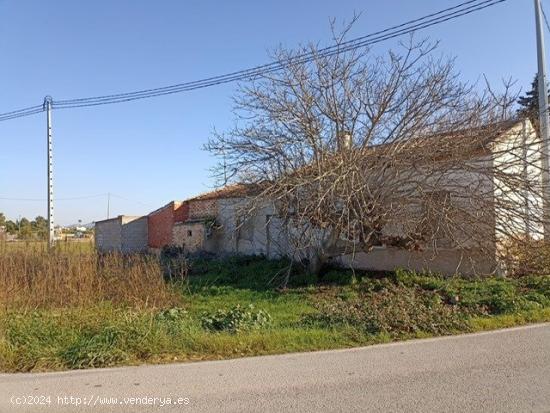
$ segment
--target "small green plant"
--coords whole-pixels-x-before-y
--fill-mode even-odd
[[[106,328],[98,332],[90,331],[77,338],[69,347],[62,351],[59,355],[69,369],[80,369],[84,368],[109,366],[127,359],[126,353],[117,347],[120,333],[116,328]]]
[[[166,309],[161,311],[157,313],[155,317],[157,321],[179,321],[183,319],[187,314],[187,311],[179,307],[174,307],[172,308]]]
[[[272,319],[269,313],[263,310],[255,310],[254,306],[251,304],[246,307],[242,307],[239,304],[227,310],[220,309],[213,313],[206,313],[201,316],[201,325],[207,330],[217,332],[224,331],[234,333],[247,330],[260,329],[270,324]]]

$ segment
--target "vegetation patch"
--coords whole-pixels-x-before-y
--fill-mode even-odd
[[[338,297],[333,297],[322,299],[317,306],[319,312],[305,317],[304,322],[317,322],[326,327],[343,324],[360,328],[364,333],[373,335],[385,333],[393,337],[423,333],[431,335],[438,335],[469,330],[466,314],[460,311],[458,307],[445,303],[439,294],[432,291],[426,291],[419,288],[408,288],[390,283],[380,290],[374,291],[369,289],[361,291],[357,296],[349,299]]]
[[[241,331],[259,329],[268,326],[271,322],[272,318],[270,314],[262,310],[255,310],[253,303],[244,308],[238,304],[234,307],[227,310],[220,309],[213,313],[206,313],[201,316],[201,325],[207,330],[216,332],[223,331],[234,333]]]
[[[318,297],[314,302],[318,312],[305,316],[304,323],[316,323],[327,327],[339,325],[348,325],[359,326],[367,334],[385,333],[395,338],[421,334],[438,335],[479,330],[482,325],[489,327],[491,323],[482,320],[490,320],[500,316],[500,321],[518,319],[518,324],[524,314],[528,320],[532,316],[547,314],[545,310],[550,308],[550,278],[533,276],[514,279],[498,278],[470,279],[457,277],[447,278],[404,271],[397,271],[393,276],[379,279],[365,278],[345,295],[341,289],[333,289]]]
[[[29,300],[4,302],[0,314],[0,371],[13,372],[76,369],[135,364],[214,359],[349,347],[387,342],[394,340],[483,330],[550,320],[550,277],[530,276],[509,279],[499,278],[474,279],[450,278],[399,271],[394,274],[371,274],[333,269],[321,273],[318,279],[310,276],[300,267],[293,268],[288,289],[279,289],[276,281],[288,268],[288,262],[243,257],[231,259],[225,264],[220,260],[189,261],[190,272],[185,280],[163,281],[162,271],[156,267],[152,291],[139,292],[138,287],[146,288],[137,277],[137,267],[130,269],[130,280],[115,281],[122,272],[100,273],[105,277],[114,277],[115,284],[85,301],[59,295],[70,293],[67,286],[42,289],[41,275],[16,295]],[[134,283],[121,299],[112,295],[126,283]],[[46,295],[33,301],[28,294],[37,291]],[[46,274],[62,273],[63,269],[52,270]],[[78,285],[69,279],[70,288]]]
[[[137,307],[159,307],[176,304],[180,299],[179,294],[173,294],[169,284],[164,281],[162,267],[158,260],[151,256],[141,255],[126,256],[121,254],[113,254],[99,255],[89,251],[71,250],[60,248],[53,251],[4,247],[0,252],[0,307],[23,310],[41,308],[58,308],[91,306],[103,302],[110,302]]]

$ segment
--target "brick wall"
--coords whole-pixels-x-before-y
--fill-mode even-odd
[[[170,203],[148,215],[148,245],[152,248],[160,248],[171,243],[172,237],[172,229],[174,222],[174,215],[175,203],[171,201]]]
[[[189,203],[185,202],[178,205],[180,206],[176,205],[174,212],[174,222],[181,222],[186,221],[189,217]]]
[[[163,207],[149,214],[148,219],[148,245],[152,248],[161,248],[166,245],[171,245],[173,242],[172,234],[174,225],[177,222],[181,222],[187,220],[189,215],[189,205],[185,203],[173,201]]]

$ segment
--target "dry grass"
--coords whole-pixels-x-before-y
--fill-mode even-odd
[[[172,305],[179,300],[164,281],[161,267],[157,259],[145,256],[126,257],[118,254],[99,256],[92,251],[81,251],[57,249],[50,253],[43,249],[0,248],[0,306],[5,309],[24,309],[89,306],[104,301],[140,308],[147,307],[162,307]]]
[[[533,274],[546,275],[550,275],[550,243],[544,240],[528,239],[521,239],[519,240],[509,241],[503,244],[501,253],[503,254],[505,264],[510,276],[520,277]]]

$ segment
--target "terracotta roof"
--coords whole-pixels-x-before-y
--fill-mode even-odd
[[[512,119],[504,121],[473,128],[468,128],[451,132],[445,132],[411,138],[409,141],[404,141],[380,144],[369,147],[366,151],[376,153],[387,149],[391,150],[396,144],[407,143],[409,154],[414,157],[414,148],[425,152],[425,147],[428,146],[432,149],[430,153],[433,158],[444,156],[450,152],[458,150],[467,154],[466,148],[472,151],[483,149],[488,149],[489,144],[494,141],[504,133],[519,123],[522,119]],[[262,184],[248,184],[240,183],[225,186],[219,189],[207,192],[186,200],[184,202],[219,199],[238,198],[249,196],[253,196],[261,193],[262,188]],[[307,169],[305,166],[302,170]]]
[[[204,193],[195,197],[188,199],[184,202],[203,200],[219,199],[234,198],[238,198],[255,195],[260,192],[260,184],[246,184],[240,183],[226,186],[216,190]]]
[[[448,149],[449,144],[459,145],[465,147],[487,148],[487,145],[494,141],[515,126],[521,122],[521,119],[512,119],[479,126],[451,131],[447,131],[425,135],[416,136],[406,140],[402,140],[370,146],[369,149],[377,150],[389,148],[398,144],[410,144],[423,147],[427,145],[436,150]]]

